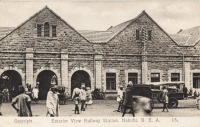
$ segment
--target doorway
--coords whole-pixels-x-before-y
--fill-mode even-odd
[[[37,82],[39,91],[38,95],[38,99],[42,100],[46,100],[47,96],[47,94],[51,85],[55,85],[59,84],[57,82],[57,77],[55,73],[53,71],[49,70],[45,70],[41,72],[40,72],[37,77]]]
[[[85,85],[86,87],[90,87],[91,89],[91,80],[89,75],[86,71],[80,70],[78,71],[77,71],[72,75],[71,82],[71,93],[73,93],[73,89],[77,87],[80,88],[81,88],[81,85]]]
[[[22,85],[22,80],[21,76],[17,71],[13,70],[8,70],[6,71],[5,71],[1,74],[0,79],[0,90],[6,89],[7,88],[9,92],[9,100],[10,100],[14,97],[16,97],[19,93],[19,86]]]

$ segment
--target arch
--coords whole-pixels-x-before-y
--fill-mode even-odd
[[[17,68],[19,67],[10,66],[10,67],[7,66],[2,69],[0,69],[0,75],[2,75],[2,73],[8,70],[13,70],[19,73],[22,79],[22,85],[26,86],[25,85],[25,73],[23,73],[22,69]]]
[[[41,68],[36,70],[36,73],[34,73],[34,82],[33,86],[36,86],[37,80],[37,76],[38,78],[39,73],[45,70],[49,70],[55,73],[57,77],[57,81],[59,86],[61,83],[60,73],[52,67],[41,67]]]
[[[1,72],[0,79],[0,90],[7,89],[8,89],[9,96],[8,100],[12,100],[11,99],[19,94],[19,88],[18,88],[21,84],[22,86],[22,78],[20,74],[20,73],[15,70],[6,70],[3,72]]]
[[[39,91],[38,95],[38,99],[42,99],[42,100],[46,99],[47,95],[47,91],[48,92],[51,85],[58,85],[57,80],[57,76],[53,71],[49,70],[45,70],[41,71],[38,75],[36,81],[37,79],[37,83]]]
[[[85,85],[86,87],[90,87],[91,89],[91,79],[89,75],[86,71],[80,70],[79,70],[74,73],[73,74],[71,78],[71,93],[72,93],[74,88],[79,87],[77,88],[81,88],[81,85]]]
[[[69,85],[68,86],[70,91],[69,91],[71,94],[71,79],[73,74],[77,71],[81,70],[87,72],[89,74],[91,83],[91,89],[94,90],[94,79],[93,74],[90,70],[85,67],[81,67],[79,68],[77,67],[72,70],[71,71],[69,74]]]
[[[48,22],[45,22],[44,25],[44,37],[49,37],[50,35],[50,27]]]

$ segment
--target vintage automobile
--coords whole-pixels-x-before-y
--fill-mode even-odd
[[[133,97],[132,95],[133,99],[134,105],[138,105],[139,102],[140,104],[140,109],[142,105],[142,108],[146,111],[144,112],[149,113],[153,110],[154,106],[153,98],[151,97],[153,97],[151,87],[148,85],[138,84],[140,85],[134,85],[133,88]],[[134,106],[134,108],[138,107],[136,106]],[[137,110],[137,109],[133,109],[136,110]]]
[[[170,108],[174,108],[178,107],[178,100],[180,100],[184,99],[184,95],[183,90],[184,83],[182,82],[158,82],[154,83],[148,84],[151,88],[153,97],[152,96],[153,100],[156,100],[157,99],[161,104],[162,100],[162,87],[165,86],[167,87],[169,100],[168,107]]]

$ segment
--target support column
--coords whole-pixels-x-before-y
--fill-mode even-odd
[[[141,52],[142,58],[141,57],[142,60],[142,84],[145,84],[148,80],[148,69],[147,54],[148,54],[146,48],[147,36],[147,32],[146,28],[142,27],[141,30],[142,28],[141,32],[142,30],[141,34],[142,32],[141,36],[142,46],[142,54]]]
[[[95,55],[95,68],[96,72],[95,70],[95,76],[96,88],[98,88],[102,89],[102,59],[103,59],[102,55]]]
[[[71,88],[69,87],[68,72],[68,55],[66,50],[62,50],[61,55],[61,85],[66,87],[67,88]]]
[[[33,48],[26,48],[26,59],[25,57],[26,61],[26,85],[27,83],[32,85],[33,88],[36,84],[33,84]]]
[[[148,63],[146,62],[142,62],[142,84],[145,84],[148,80]]]
[[[185,86],[189,89],[192,87],[190,81],[191,76],[190,75],[190,62],[185,62],[184,65],[184,76]]]

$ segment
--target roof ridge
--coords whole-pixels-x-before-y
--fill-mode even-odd
[[[15,30],[13,30],[9,33],[0,39],[0,42],[2,40],[12,33],[20,27],[26,23],[30,20],[41,12],[45,9],[49,7],[46,6],[40,10],[29,18],[22,23],[18,26],[15,28],[13,29]]]
[[[137,19],[141,16],[146,13],[144,10],[138,15],[138,16],[134,18],[127,21],[123,22],[123,23],[127,23],[129,21],[129,23],[125,26],[123,27],[125,28],[123,28],[117,32],[106,41],[107,42],[109,42],[111,40],[120,33],[131,24]],[[117,26],[122,24],[122,23],[119,24]],[[112,28],[113,28],[113,27],[112,26]],[[115,26],[115,27],[116,27],[116,26]]]
[[[188,28],[186,29],[181,31],[180,33],[183,31],[189,30],[193,29],[198,28],[200,29],[200,26],[194,26],[196,27]]]
[[[53,11],[46,5],[46,6],[33,15],[22,23],[9,33],[3,37],[1,39],[0,37],[0,42],[2,40],[12,33],[20,27],[29,21],[43,11],[43,10],[47,9],[57,17],[61,20],[72,29],[78,34],[82,37],[87,41],[87,42],[92,43],[89,41],[82,35],[70,25],[63,19]]]

